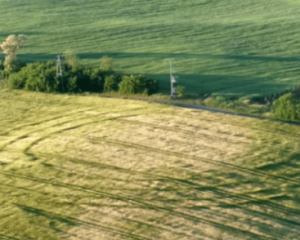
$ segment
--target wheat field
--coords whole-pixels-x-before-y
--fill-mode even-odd
[[[299,127],[262,120],[256,120],[240,117],[132,100],[101,98],[93,95],[83,96],[46,94],[18,91],[0,90],[0,239],[72,239],[76,240],[105,239],[201,239],[210,240],[233,239],[300,239],[300,207],[300,152]]]

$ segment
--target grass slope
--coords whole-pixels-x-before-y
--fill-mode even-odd
[[[24,34],[28,35],[27,47],[20,52],[20,58],[30,61],[55,59],[57,54],[68,48],[75,50],[80,56],[85,64],[99,65],[99,59],[105,54],[115,59],[114,68],[129,73],[137,73],[146,74],[161,80],[164,93],[169,91],[169,59],[173,59],[175,72],[179,76],[178,83],[186,86],[188,92],[199,93],[212,93],[219,94],[229,97],[252,96],[264,96],[284,90],[299,83],[300,30],[298,26],[300,22],[300,5],[298,0],[249,0],[245,1],[235,0],[192,0],[188,1],[170,0],[163,1],[153,0],[130,0],[126,1],[114,0],[106,1],[84,0],[39,0],[16,0],[12,1],[0,0],[0,39],[1,43],[10,34]]]
[[[299,164],[300,156],[299,127],[270,122],[167,106],[130,100],[108,99],[90,96],[70,96],[0,90],[0,239],[106,239],[213,239],[217,240],[226,239],[298,239],[300,234],[300,183]]]

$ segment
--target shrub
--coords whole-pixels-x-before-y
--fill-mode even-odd
[[[178,95],[179,96],[183,96],[184,94],[185,87],[183,86],[177,86],[175,89],[175,90]]]
[[[103,72],[100,68],[96,68],[92,69],[85,69],[85,73],[89,76],[89,85],[90,91],[98,92],[103,91],[104,85],[105,74]]]
[[[19,72],[10,74],[9,79],[9,84],[10,88],[15,89],[24,89],[33,91],[50,92],[55,92],[60,90],[60,84],[59,79],[55,77],[56,71],[56,64],[53,62],[39,62],[30,64],[22,68]]]
[[[0,62],[0,71],[4,70],[4,63],[1,59]]]
[[[8,76],[14,72],[16,72],[21,71],[19,70],[27,65],[26,62],[16,60],[15,65],[14,71],[7,71],[4,66],[4,64],[0,59],[0,81],[2,81],[1,85],[2,89],[4,87],[8,87],[9,85],[7,79],[10,77]],[[5,84],[4,82],[5,80]]]
[[[85,92],[83,91],[98,92],[103,91],[104,84],[104,80],[106,75],[103,71],[98,68],[93,69],[89,69],[83,66],[71,67],[67,65],[64,65],[63,74],[64,82],[66,91],[71,92]]]
[[[118,75],[109,75],[111,76],[107,76],[105,77],[104,88],[104,92],[114,92],[118,91],[118,85],[121,81],[121,77]]]
[[[289,93],[282,96],[278,99],[274,101],[273,106],[274,104],[274,116],[279,119],[289,121],[299,121],[300,119],[300,99],[297,95],[290,93]]]
[[[8,78],[9,87],[13,89],[24,89],[33,91],[50,92],[67,92],[72,93],[87,92],[99,92],[105,90],[106,92],[113,91],[119,91],[126,94],[133,94],[137,93],[150,94],[157,92],[159,88],[158,82],[157,81],[140,76],[122,76],[111,71],[103,71],[99,68],[91,69],[78,65],[71,66],[66,63],[62,65],[63,78],[56,76],[56,62],[39,62],[27,65],[24,63],[20,62],[20,72],[11,72]],[[0,70],[0,75],[8,73],[4,70]]]
[[[90,80],[88,72],[84,67],[78,66],[72,67],[67,64],[63,66],[63,78],[64,90],[71,93],[76,93],[90,90]]]
[[[17,72],[21,70],[22,68],[27,66],[27,63],[25,61],[17,60],[15,62],[15,67],[14,72]]]
[[[149,94],[153,94],[158,92],[159,88],[159,82],[156,80],[150,79],[146,79],[146,86],[148,93]]]
[[[26,67],[22,69],[21,68],[21,72],[24,69],[28,69],[27,73],[27,77],[25,87],[26,90],[36,91],[47,92],[55,92],[60,91],[61,87],[60,85],[61,85],[59,78],[56,77],[56,64],[53,62],[39,62],[33,64],[28,68]]]
[[[6,70],[5,72],[4,66],[4,62],[0,60],[0,80],[3,80],[7,78],[9,74]],[[3,82],[2,85],[3,87]]]
[[[132,76],[126,76],[126,75],[122,77],[122,81],[119,84],[119,92],[123,94],[134,94],[141,93],[149,95],[147,94],[152,94],[158,91],[159,88],[157,80],[147,79],[143,76],[136,76],[130,75]]]

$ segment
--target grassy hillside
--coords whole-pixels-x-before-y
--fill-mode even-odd
[[[57,95],[0,90],[0,239],[98,239],[211,239],[236,239],[298,239],[300,234],[300,177],[299,170],[300,156],[299,127],[270,122],[148,103],[129,100],[107,99],[91,96],[81,97],[77,96]]]
[[[105,54],[115,59],[114,66],[116,70],[120,70],[130,73],[148,74],[162,81],[163,91],[169,91],[169,59],[173,59],[175,71],[179,78],[178,83],[187,87],[188,92],[201,93],[214,93],[226,96],[263,96],[286,89],[299,83],[300,42],[300,4],[298,0],[249,0],[245,1],[235,0],[192,0],[188,1],[170,0],[163,1],[153,0],[131,0],[125,1],[115,0],[105,1],[83,0],[16,0],[12,1],[0,0],[0,39],[1,43],[8,34],[26,34],[28,38],[28,45],[21,52],[20,58],[30,61],[51,59],[55,60],[56,54],[61,53],[67,48],[71,48],[79,54],[85,64],[98,65],[99,59]]]

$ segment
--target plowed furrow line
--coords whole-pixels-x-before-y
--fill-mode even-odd
[[[138,116],[136,115],[122,115],[124,116],[113,117],[105,119],[99,120],[99,119],[85,123],[78,124],[73,126],[58,130],[50,133],[34,141],[22,151],[26,154],[32,147],[45,139],[46,139],[53,135],[61,133],[81,127],[86,126],[87,126],[94,123],[98,123],[100,122],[114,120],[120,118],[135,116]],[[97,117],[93,117],[93,118],[97,118],[100,116],[95,116]],[[82,118],[85,119],[86,117]],[[70,122],[69,120],[68,123]],[[76,121],[75,119],[74,121]],[[61,125],[60,123],[59,125]]]
[[[3,186],[7,188],[9,188],[21,190],[29,193],[34,192],[36,194],[45,196],[45,192],[36,190],[37,189],[31,189],[24,187],[17,186],[8,184],[5,184],[1,183],[1,187]],[[57,197],[55,198],[62,197],[61,193],[60,195],[54,194],[56,193],[51,192],[51,197]],[[49,194],[48,197],[50,197]],[[1,195],[1,191],[0,193]]]
[[[19,136],[16,138],[3,145],[0,149],[0,151],[6,150],[5,149],[5,148],[12,144],[13,144],[19,141],[20,140],[25,138],[29,136],[28,135],[36,133],[43,131],[45,131],[44,126],[43,128],[34,130],[30,132],[28,132],[20,136]],[[49,126],[48,126],[49,128],[58,127],[65,124],[70,123],[74,121],[76,121],[86,119],[86,115],[85,117],[77,118],[79,119],[74,119],[66,121]]]
[[[300,141],[299,137],[300,133],[300,127],[299,130],[299,134],[292,133],[288,132],[286,132],[279,130],[274,131],[268,130],[265,128],[252,127],[244,124],[241,124],[241,121],[237,122],[232,121],[228,122],[223,121],[221,120],[217,120],[218,123],[222,123],[231,125],[235,127],[238,126],[240,127],[249,129],[261,132],[275,134],[273,135],[278,135],[287,136],[295,138],[299,141]],[[211,122],[216,122],[216,120],[214,120],[201,118],[198,120],[201,120]]]
[[[184,219],[214,226],[215,227],[223,229],[227,231],[242,233],[251,236],[256,239],[261,239],[276,240],[275,238],[264,236],[245,230],[237,228],[220,223],[200,217],[196,217],[192,215],[173,210],[172,208],[165,206],[159,206],[147,203],[141,201],[137,198],[133,198],[126,196],[112,194],[96,190],[89,189],[76,185],[51,181],[44,179],[31,176],[13,173],[3,172],[5,171],[0,171],[0,175],[1,174],[12,177],[29,180],[42,183],[48,184],[59,187],[76,190],[93,194],[95,195],[107,197],[118,201],[122,201],[126,203],[130,203],[135,204],[144,208],[152,209],[152,210],[164,212],[174,216],[179,217]]]
[[[123,120],[118,120],[118,122],[122,122],[131,124],[137,126],[137,125],[146,126],[172,132],[176,131],[176,133],[181,133],[188,134],[189,138],[193,138],[197,139],[202,138],[199,136],[203,136],[207,138],[208,139],[223,141],[225,141],[229,142],[233,144],[249,144],[249,143],[241,141],[234,141],[227,138],[218,137],[212,136],[208,134],[201,133],[185,130],[184,130],[177,128],[172,128],[154,124],[143,122],[131,120],[126,120],[121,119]]]
[[[248,142],[236,141],[231,140],[227,138],[217,137],[202,133],[196,133],[192,131],[183,130],[179,128],[173,129],[175,128],[166,127],[154,124],[137,121],[132,120],[128,120],[122,119],[123,120],[118,120],[118,122],[128,122],[129,124],[133,123],[136,127],[136,124],[148,126],[172,132],[176,131],[177,133],[180,132],[185,133],[183,134],[188,134],[189,138],[201,139],[200,138],[199,136],[203,136],[207,138],[208,139],[216,140],[220,140],[220,141],[224,140],[224,142],[230,142],[234,144],[249,144]],[[282,152],[291,153],[290,151],[283,148],[276,147],[272,146],[272,153],[278,153]],[[265,149],[264,145],[260,147],[256,147],[255,150],[258,151]],[[254,140],[253,138],[243,137],[245,138],[252,141]],[[299,131],[299,135],[300,137],[300,133]],[[270,142],[272,141],[267,141]],[[253,156],[256,157],[258,156]]]
[[[142,236],[137,235],[129,232],[124,231],[110,227],[97,224],[77,219],[77,218],[72,217],[55,213],[40,209],[27,206],[18,204],[12,204],[23,210],[34,213],[37,212],[41,214],[43,216],[48,216],[53,218],[54,219],[59,219],[66,220],[66,222],[69,222],[75,225],[81,225],[92,228],[122,236],[130,239],[141,240],[150,240],[149,238]]]
[[[29,238],[24,238],[24,237],[23,235],[22,239],[14,237],[13,237],[6,235],[0,233],[0,239],[7,240],[21,240],[26,239],[26,240]]]
[[[237,191],[229,191],[221,188],[217,186],[212,190],[208,190],[205,185],[199,185],[199,184],[189,180],[171,177],[155,174],[147,173],[126,169],[111,165],[103,164],[72,158],[65,157],[61,156],[64,160],[85,165],[96,167],[102,169],[104,168],[114,170],[120,172],[129,173],[135,175],[140,175],[144,177],[151,177],[151,179],[163,182],[168,182],[173,183],[176,185],[181,185],[189,189],[200,193],[203,192],[208,192],[214,194],[218,193],[222,199],[226,198],[234,200],[245,201],[240,204],[253,204],[257,203],[262,204],[262,200],[260,199],[236,192]],[[282,213],[290,215],[300,216],[300,210],[294,209],[289,208],[275,203],[268,200],[263,200],[264,204],[264,209],[269,209],[276,210]],[[51,156],[56,157],[61,157],[58,155],[51,154],[49,155],[44,155],[47,157]],[[225,204],[220,202],[220,206],[231,205],[231,203]],[[293,224],[300,224],[300,222],[293,222]],[[259,213],[259,211],[253,211]],[[285,219],[281,220],[289,221]]]
[[[236,127],[240,127],[266,133],[271,133],[275,135],[283,135],[291,137],[297,138],[298,141],[300,141],[299,137],[300,133],[300,128],[299,130],[299,134],[295,134],[294,132],[286,132],[282,130],[277,129],[273,131],[268,129],[264,128],[255,127],[240,123],[242,122],[240,121],[233,121],[232,119],[229,121],[225,121],[221,119],[223,118],[214,119],[199,117],[199,121],[205,121],[210,123],[214,123],[216,122],[225,124],[230,125]],[[177,125],[181,125],[185,126],[185,125],[178,122],[176,122]],[[180,121],[184,121],[184,117],[181,116],[182,120]],[[169,113],[165,113],[163,114],[168,115],[173,116],[169,114],[167,114]]]
[[[266,177],[267,176],[276,180],[279,180],[285,182],[289,182],[293,183],[300,184],[300,181],[294,180],[293,179],[280,176],[276,176],[271,174],[265,173],[261,171],[247,168],[215,160],[199,157],[191,155],[183,154],[178,152],[174,152],[150,147],[138,144],[119,141],[114,139],[109,139],[105,137],[99,138],[93,137],[89,137],[94,140],[98,140],[100,142],[104,142],[116,145],[120,145],[125,147],[132,148],[143,149],[148,151],[157,152],[168,155],[174,155],[182,157],[186,159],[192,159],[201,161],[233,169],[243,172],[247,172],[248,173]]]
[[[28,135],[42,131],[44,131],[44,126],[40,126],[43,128],[41,129],[36,129],[30,132],[28,132],[12,140],[0,147],[0,152],[2,151],[8,146],[16,142],[21,139],[26,138]],[[85,117],[77,119],[74,119],[59,123],[53,124],[55,125],[48,126],[48,128],[55,127],[57,127],[64,124],[69,123],[83,119],[87,118],[87,116],[85,116]],[[123,110],[125,111],[112,111],[103,113],[99,113],[99,114],[93,117],[90,117],[89,115],[89,119],[93,119],[106,114],[116,113],[127,112],[127,110]],[[87,111],[87,109],[84,110],[80,111],[70,114],[67,116],[69,117],[73,115],[77,115],[79,113]],[[62,116],[58,116],[54,118],[56,119],[50,119],[49,121],[65,117],[66,115]],[[26,124],[29,126],[33,125],[37,125],[36,123],[32,123],[30,124]],[[18,130],[20,127],[20,129],[25,126],[21,126],[13,130]],[[37,123],[39,124],[42,123],[45,123],[45,121],[41,121]],[[137,108],[133,110],[139,110],[142,108]],[[112,119],[108,119],[108,120],[112,120],[115,118],[110,118]],[[130,116],[137,116],[135,115],[127,115]],[[93,108],[88,109],[91,110],[95,108]],[[67,129],[71,129],[73,128],[69,128]],[[60,131],[56,132],[59,133]]]
[[[54,106],[70,106],[70,102],[66,102],[52,101],[54,102],[48,101],[44,101],[40,98],[36,100],[31,100],[21,99],[19,100],[15,98],[9,97],[11,98],[6,98],[2,96],[0,96],[1,101],[14,102],[18,102],[25,103],[23,102],[29,103],[33,103],[35,107],[38,104],[36,103],[40,104],[43,103],[43,106],[48,105],[53,107]],[[85,107],[89,104],[84,103],[76,102],[77,103],[73,105],[77,107],[80,106]],[[106,104],[105,108],[109,107]]]
[[[86,109],[70,113],[71,114],[66,114],[60,115],[53,117],[45,119],[35,122],[24,124],[18,126],[7,130],[7,131],[1,133],[0,135],[4,136],[9,134],[11,131],[20,130],[24,128],[25,127],[29,126],[33,126],[41,124],[46,124],[44,123],[50,122],[54,120],[56,120],[67,117],[73,116],[80,113],[91,110],[96,109],[94,108],[89,108],[87,109]]]

